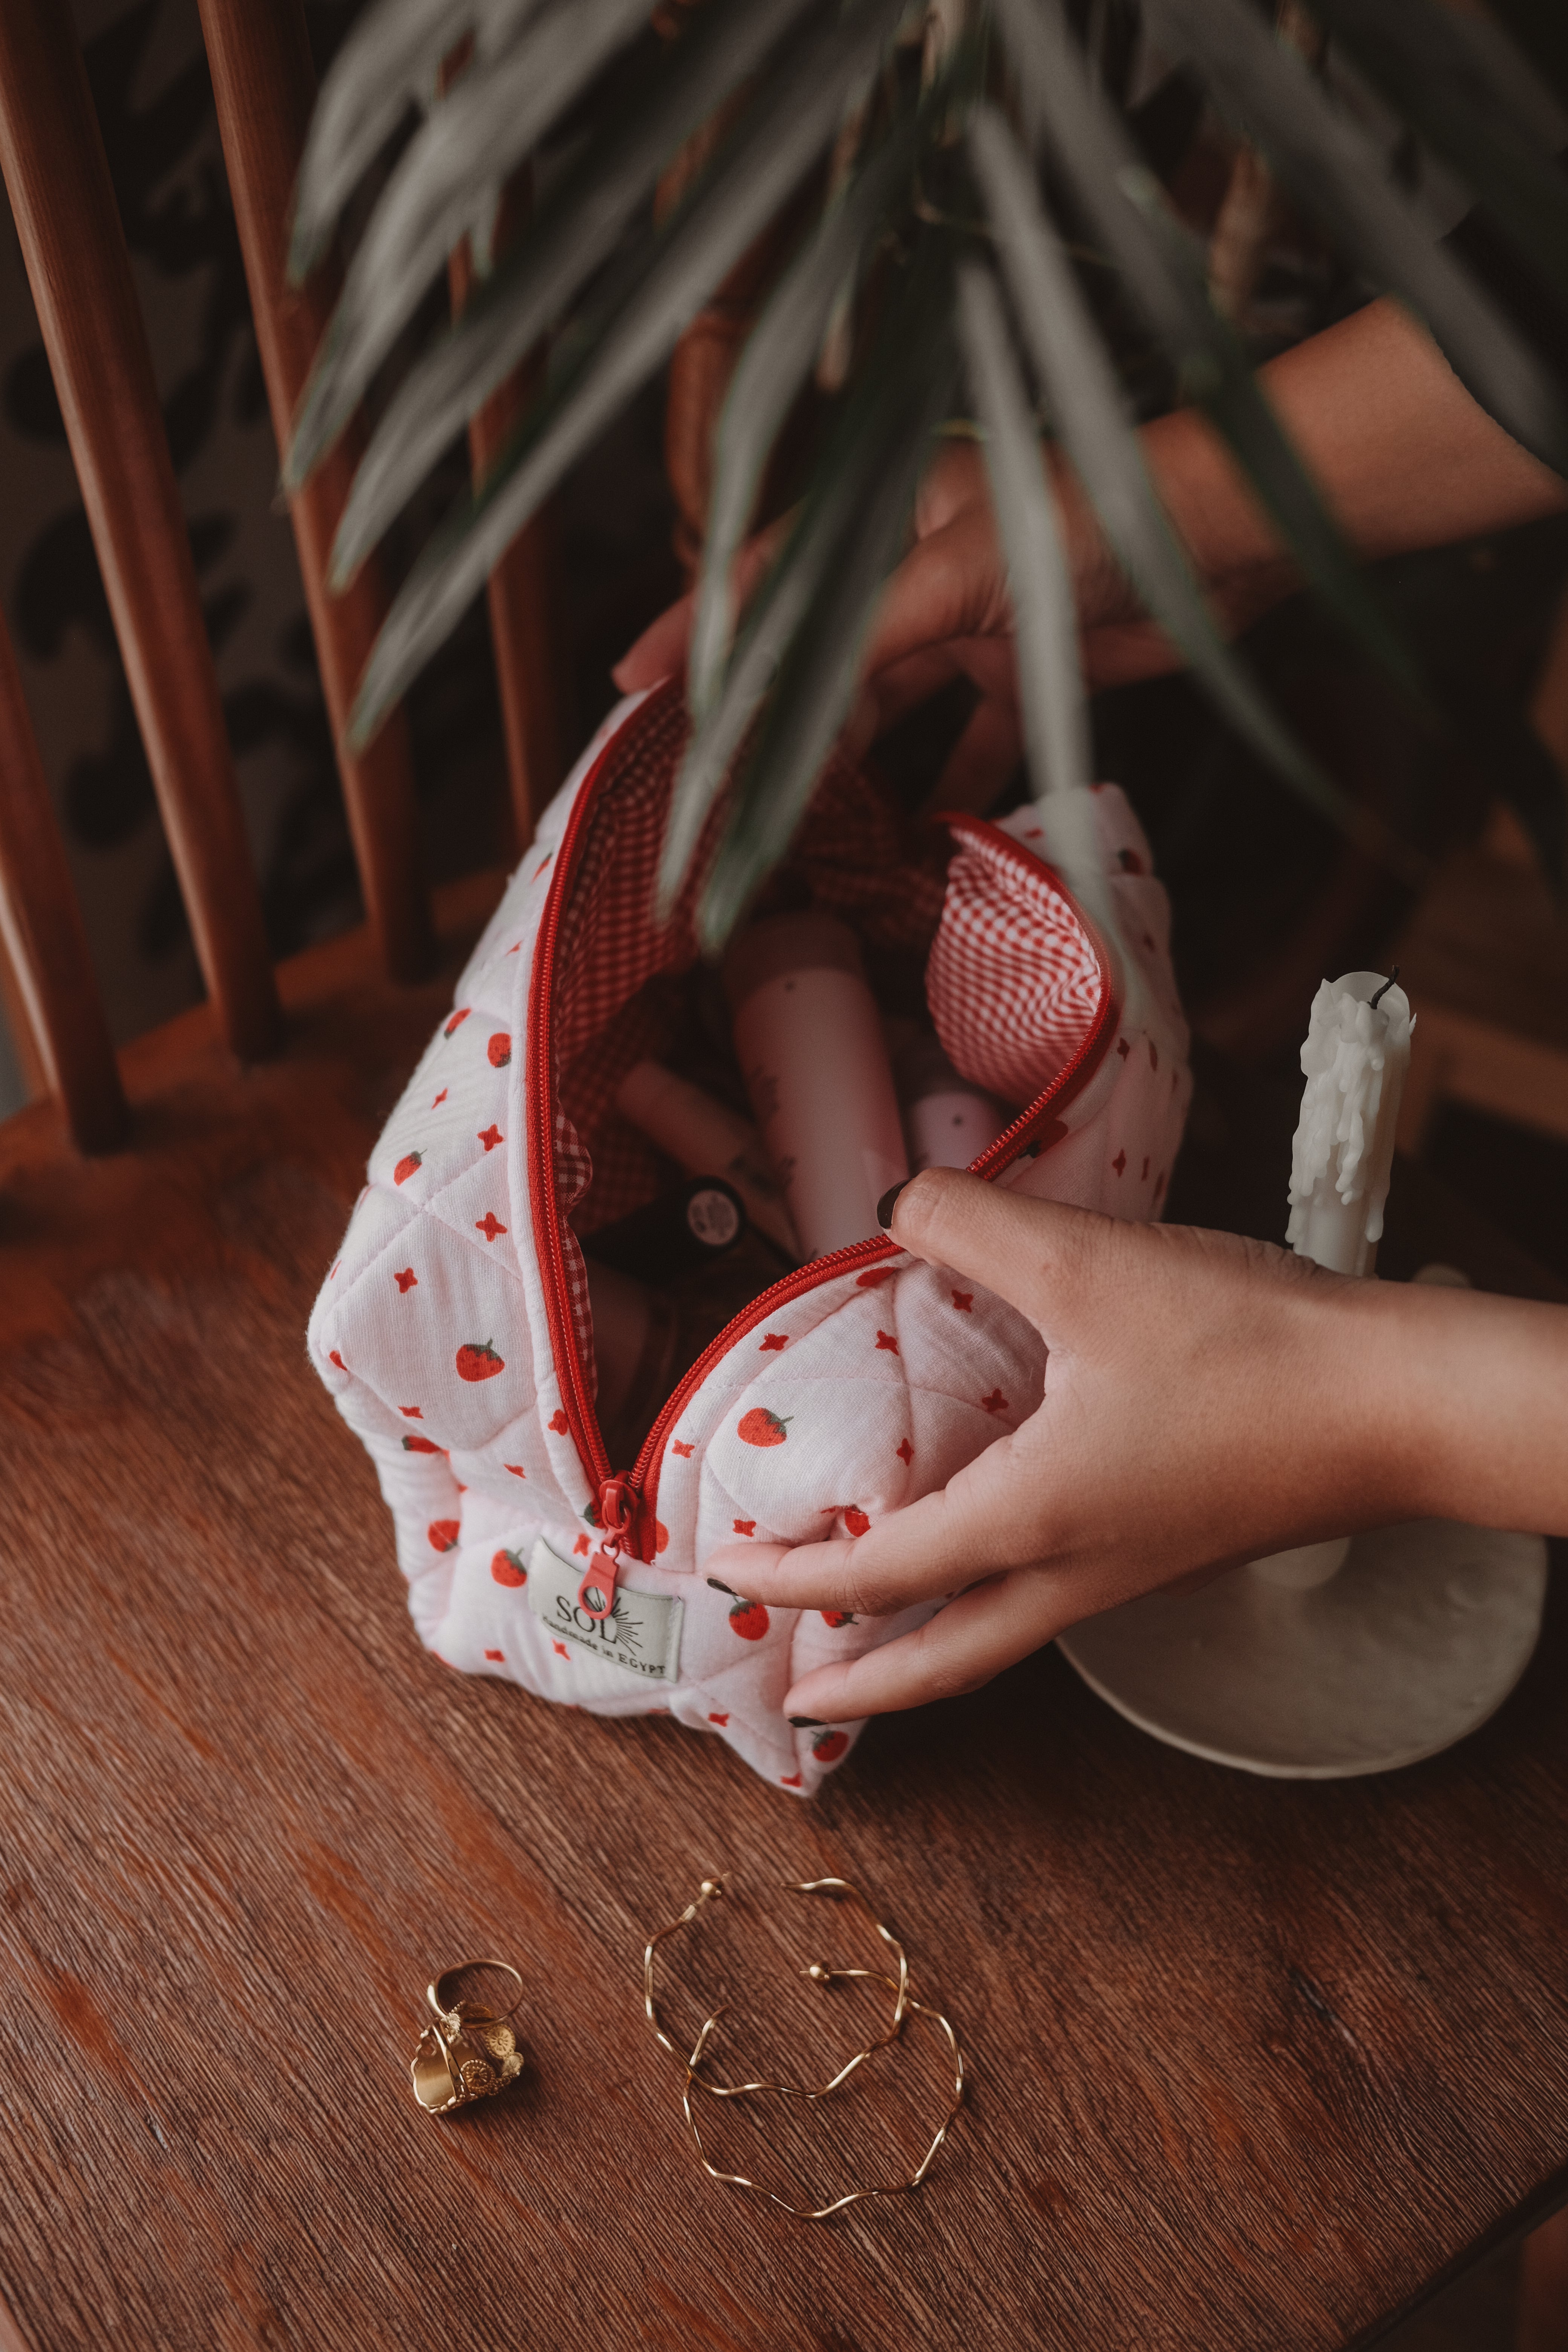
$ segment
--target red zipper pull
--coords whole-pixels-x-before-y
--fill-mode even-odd
[[[597,1500],[598,1521],[602,1538],[600,1549],[590,1558],[578,1589],[577,1605],[584,1614],[601,1622],[612,1614],[615,1606],[620,1552],[633,1528],[638,1501],[628,1477],[616,1474],[602,1482]]]

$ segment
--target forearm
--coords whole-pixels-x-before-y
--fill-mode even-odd
[[[1385,298],[1300,344],[1260,371],[1259,383],[1321,496],[1354,550],[1367,560],[1451,542],[1560,510],[1568,501],[1568,486],[1523,450],[1474,402],[1429,339],[1397,304]],[[1220,590],[1252,574],[1278,572],[1281,593],[1294,582],[1293,567],[1277,530],[1220,438],[1199,411],[1188,408],[1157,420],[1141,433],[1144,457],[1163,502],[1205,585]],[[1068,481],[1065,493],[1089,621],[1112,614],[1126,593],[1077,484]]]
[[[1370,559],[1438,545],[1557,511],[1568,499],[1563,482],[1525,452],[1473,400],[1427,336],[1395,302],[1384,299],[1302,343],[1260,371],[1260,385],[1337,520],[1357,551]],[[1215,435],[1197,412],[1182,411],[1156,422],[1145,433],[1146,454],[1167,507],[1205,580],[1217,580],[1277,559],[1282,551],[1276,531]]]
[[[1435,1286],[1373,1283],[1341,1294],[1339,1334],[1325,1330],[1324,1346],[1341,1350],[1346,1397],[1363,1431],[1371,1471],[1390,1517],[1438,1517],[1493,1527],[1568,1536],[1568,1308]]]

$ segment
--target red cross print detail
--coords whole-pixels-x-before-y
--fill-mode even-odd
[[[499,1235],[504,1234],[510,1230],[496,1218],[492,1210],[487,1213],[485,1218],[476,1222],[475,1229],[481,1232],[491,1244]]]
[[[896,1450],[898,1457],[907,1465],[912,1461],[914,1450],[910,1441],[907,1437],[900,1444]]]
[[[432,1108],[439,1107],[447,1097],[447,1088],[443,1087],[432,1102]]]
[[[979,1401],[982,1408],[989,1412],[1000,1412],[1008,1410],[1008,1402],[999,1389],[995,1389],[987,1396]]]
[[[897,1355],[900,1351],[897,1338],[879,1329],[876,1343],[878,1350],[888,1350]]]
[[[683,1458],[689,1459],[694,1452],[694,1444],[679,1441],[672,1441],[672,1453]]]
[[[760,1352],[781,1351],[788,1345],[788,1335],[777,1333],[770,1333],[762,1339]]]
[[[953,1289],[952,1293],[952,1305],[956,1310],[968,1312],[973,1310],[973,1294]]]
[[[417,1277],[412,1267],[395,1273],[394,1277],[402,1295],[405,1295],[410,1289],[417,1285]]]
[[[732,1523],[732,1530],[736,1535],[750,1538],[754,1536],[756,1521],[736,1517]]]
[[[1127,1163],[1125,1150],[1119,1149],[1118,1154],[1110,1164],[1120,1178],[1124,1171]]]
[[[480,1140],[487,1152],[498,1147],[504,1139],[498,1126],[492,1122],[489,1129],[477,1132],[477,1139]]]
[[[402,1416],[407,1418],[418,1419],[422,1418],[422,1409],[416,1405],[406,1407],[402,1407],[398,1409]]]

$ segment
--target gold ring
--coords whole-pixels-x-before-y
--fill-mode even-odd
[[[409,2068],[416,2096],[427,2112],[442,2116],[502,2091],[520,2075],[525,2063],[509,2021],[521,2002],[524,1988],[521,1973],[509,1963],[489,1957],[458,1963],[440,1973],[427,1985],[426,1997],[435,2021],[420,2034]],[[510,1978],[518,1987],[517,1998],[505,2011],[492,2011],[471,2000],[449,1998],[448,1990],[462,1975],[479,1969],[492,1969]]]

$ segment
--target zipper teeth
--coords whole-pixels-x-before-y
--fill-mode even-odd
[[[588,1390],[570,1297],[555,1183],[555,1096],[552,1027],[555,953],[565,891],[574,876],[578,850],[614,739],[581,786],[556,851],[556,864],[541,927],[541,945],[534,973],[531,1003],[531,1067],[530,1073],[531,1216],[536,1249],[542,1251],[549,1278],[544,1288],[547,1319],[571,1434],[596,1496],[612,1472]]]
[[[556,945],[566,890],[574,877],[580,842],[593,811],[614,738],[583,783],[562,836],[543,918],[531,994],[531,1153],[532,1226],[547,1270],[546,1311],[571,1433],[597,1497],[613,1473],[586,1383],[570,1299],[554,1180],[554,1086],[551,1026]],[[713,1366],[748,1329],[805,1292],[857,1266],[901,1254],[899,1244],[872,1237],[816,1259],[771,1286],[729,1323],[703,1351],[661,1409],[637,1458],[629,1481],[647,1520],[651,1522],[658,1499],[659,1457],[671,1427]],[[1033,1127],[1072,1084],[1104,1039],[1115,1002],[1114,967],[1098,929],[1055,876],[1094,949],[1101,974],[1101,1000],[1089,1034],[1067,1066],[974,1162],[974,1172],[988,1179],[1011,1160]],[[965,815],[943,820],[961,840],[984,842],[1021,866],[1054,873],[1037,856],[991,823]]]
[[[659,1458],[671,1427],[713,1366],[747,1330],[817,1284],[837,1278],[853,1265],[902,1254],[898,1244],[871,1237],[816,1260],[772,1286],[729,1323],[696,1360],[658,1414],[637,1456],[630,1479],[647,1520],[652,1521],[658,1499]],[[1022,864],[1052,873],[1093,947],[1101,974],[1100,1000],[1089,1031],[1068,1064],[973,1163],[973,1172],[987,1180],[1011,1161],[1029,1131],[1073,1083],[1103,1044],[1116,1004],[1113,964],[1100,933],[1045,861],[989,822],[964,816],[944,820],[962,839],[983,841]]]

